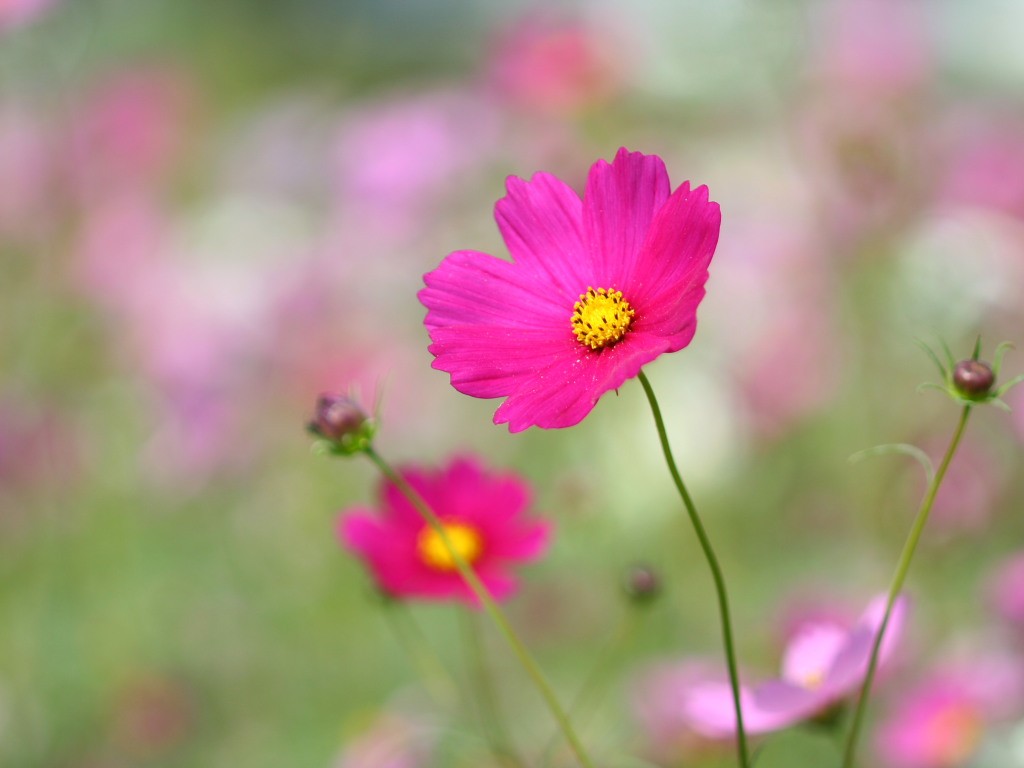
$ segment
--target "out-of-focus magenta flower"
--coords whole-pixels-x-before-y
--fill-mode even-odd
[[[966,439],[959,449],[956,461],[951,464],[946,477],[936,497],[931,516],[935,532],[947,536],[984,531],[991,520],[998,500],[1006,481],[1006,468],[999,455],[995,454],[983,443]],[[920,477],[918,484],[919,495],[924,493],[924,478]]]
[[[976,119],[965,121],[950,128],[956,134],[950,141],[948,168],[940,192],[941,200],[947,204],[977,207],[1024,220],[1024,125],[998,120],[980,121]]]
[[[0,186],[0,238],[30,235],[38,232],[47,221],[47,212],[53,204],[54,192],[53,185],[55,169],[53,159],[52,139],[42,121],[29,111],[12,107],[0,108],[0,178],[5,180]]]
[[[35,20],[57,3],[57,0],[0,0],[0,35],[8,30],[23,26]]]
[[[455,458],[443,470],[403,469],[402,476],[416,489],[441,521],[452,544],[465,561],[472,566],[495,599],[507,599],[515,590],[518,582],[512,572],[514,565],[540,557],[548,547],[551,525],[525,516],[530,503],[530,489],[524,481],[511,473],[491,474],[471,457]],[[383,482],[377,511],[361,507],[345,510],[339,521],[339,534],[346,547],[364,560],[381,590],[392,596],[438,600],[457,600],[476,605],[476,599],[456,569],[455,563],[438,533],[428,526],[407,498],[391,482]]]
[[[742,686],[741,697],[745,730],[751,734],[763,733],[785,728],[822,713],[836,703],[856,692],[865,675],[872,647],[884,615],[886,596],[875,597],[852,629],[828,622],[807,624],[790,642],[784,654],[780,678],[764,682],[752,688]],[[694,730],[712,738],[730,737],[735,731],[735,715],[730,687],[727,682],[712,681],[690,685],[681,702],[686,719]],[[907,608],[905,597],[899,597],[895,605],[882,645],[880,662],[884,662],[890,655],[901,633]]]
[[[186,130],[194,100],[189,81],[181,73],[165,69],[142,68],[120,73],[102,84],[82,107],[70,141],[71,174],[84,204],[89,205],[114,189],[135,188],[151,184],[168,172],[185,142]]]
[[[877,733],[876,750],[888,768],[956,768],[967,765],[980,745],[986,730],[995,721],[1020,715],[1023,675],[1019,662],[1006,658],[987,658],[937,672],[930,678],[902,694]]]
[[[1019,628],[1024,628],[1024,551],[1019,551],[1002,561],[993,572],[988,582],[988,594],[991,605],[1002,619]]]
[[[484,398],[507,398],[494,415],[495,424],[508,423],[512,433],[531,427],[556,428],[572,426],[587,416],[603,393],[617,388],[661,354],[687,347],[696,330],[696,315],[719,234],[721,213],[704,186],[691,190],[687,181],[672,192],[662,159],[621,148],[611,165],[601,159],[591,167],[583,200],[564,182],[547,173],[536,173],[528,182],[513,176],[507,180],[508,195],[496,204],[496,220],[514,261],[508,262],[477,251],[455,251],[424,278],[427,287],[418,296],[428,310],[425,321],[432,341],[433,367],[451,374],[452,386],[467,395]]]
[[[812,39],[818,42],[814,64],[817,74],[829,87],[884,96],[901,94],[918,88],[930,73],[932,66],[932,45],[928,37],[927,4],[918,0],[835,0],[822,6],[818,27]]]
[[[564,114],[605,102],[622,86],[616,61],[608,53],[617,46],[600,39],[598,32],[579,21],[563,20],[540,14],[532,14],[501,30],[491,49],[489,68],[489,80],[499,96],[527,109]]]
[[[684,709],[685,696],[691,687],[702,684],[715,675],[719,665],[711,661],[688,660],[680,662],[659,662],[643,670],[637,677],[632,687],[630,698],[632,712],[645,737],[645,751],[655,760],[673,765],[684,761],[697,761],[700,755],[719,750],[723,746],[710,741],[691,728]]]
[[[437,200],[450,194],[455,183],[471,168],[482,161],[496,145],[498,134],[496,115],[477,95],[450,89],[391,98],[350,109],[342,119],[334,152],[333,162],[337,202],[342,214],[360,221],[360,226],[377,223],[388,233],[409,225],[408,219],[431,210]]]

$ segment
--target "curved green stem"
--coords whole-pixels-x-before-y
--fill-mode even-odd
[[[705,529],[673,458],[660,408],[652,388],[642,369],[638,375],[650,405],[667,465],[670,473],[685,507],[706,559],[714,581],[720,616],[724,647],[735,711],[738,756],[740,768],[750,768],[749,756],[740,698],[740,686],[733,639],[726,586],[721,569]]]
[[[433,653],[425,637],[406,607],[396,601],[389,599],[384,611],[395,636],[407,654],[417,667],[427,690],[438,706],[448,706],[454,699],[457,688],[440,659]]]
[[[472,673],[477,694],[476,698],[480,716],[492,752],[499,763],[514,768],[525,768],[525,761],[517,755],[504,728],[499,714],[497,701],[484,648],[477,615],[464,609],[461,614],[465,644],[468,648],[471,659]]]
[[[895,601],[902,588],[913,556],[940,486],[965,430],[972,405],[965,405],[950,443],[939,467],[928,486],[899,559],[889,590],[885,613],[872,647],[866,674],[860,692],[850,731],[846,743],[842,764],[843,768],[853,768],[857,742],[878,662],[879,653]]]
[[[594,768],[592,763],[576,734],[569,719],[536,662],[512,628],[508,620],[476,573],[456,549],[437,516],[417,491],[376,452],[369,444],[363,451],[383,474],[410,502],[443,543],[462,578],[504,637],[544,700],[581,765],[585,768]]]

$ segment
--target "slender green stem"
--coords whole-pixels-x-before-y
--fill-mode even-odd
[[[576,734],[569,719],[539,667],[511,626],[508,620],[476,573],[454,546],[444,527],[436,515],[418,492],[380,456],[372,446],[367,446],[363,452],[411,503],[443,543],[463,579],[504,637],[544,700],[583,768],[595,768]]]
[[[574,722],[579,726],[581,722],[580,713],[587,713],[587,705],[597,700],[611,673],[615,668],[617,659],[629,646],[638,626],[642,609],[632,605],[620,623],[614,636],[600,654],[594,666],[570,703],[568,711]],[[542,765],[549,765],[554,751],[558,744],[558,731],[549,739],[542,753],[543,757]]]
[[[862,685],[846,745],[842,764],[843,768],[852,768],[855,759],[856,747],[877,665],[881,647],[895,601],[901,590],[917,545],[934,503],[937,493],[965,430],[972,405],[965,405],[950,443],[939,467],[928,486],[900,556],[890,587],[884,616],[873,644],[865,677]]]
[[[518,768],[524,768],[525,762],[517,755],[503,726],[499,715],[497,701],[484,648],[477,616],[469,611],[462,610],[461,615],[465,643],[468,647],[480,716],[492,751],[498,762]]]
[[[737,750],[740,768],[750,768],[749,756],[740,698],[740,686],[730,618],[727,590],[720,566],[702,522],[673,458],[660,408],[652,388],[642,369],[638,375],[650,405],[662,448],[668,468],[691,521],[713,577],[719,608],[724,648],[729,675],[736,719]]]
[[[397,601],[389,600],[389,604],[384,608],[393,632],[405,651],[417,667],[428,691],[439,706],[447,706],[454,701],[457,688],[446,668],[430,647],[425,637],[406,607]]]

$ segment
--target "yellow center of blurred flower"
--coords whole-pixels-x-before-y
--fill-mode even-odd
[[[599,350],[620,341],[628,330],[635,313],[628,302],[624,300],[621,291],[589,287],[586,293],[580,295],[580,300],[574,304],[574,311],[571,319],[573,330],[579,342],[593,350]]]
[[[805,673],[800,680],[801,685],[805,688],[812,691],[818,689],[822,684],[824,680],[824,671],[820,670],[812,670]]]
[[[422,529],[417,538],[417,551],[424,564],[436,570],[447,572],[456,570],[455,561],[440,534],[428,525]],[[460,523],[442,523],[442,527],[453,549],[468,564],[473,564],[479,557],[482,551],[482,541],[478,531],[474,528]]]
[[[977,711],[972,707],[965,704],[949,706],[935,715],[928,727],[928,742],[931,754],[944,765],[959,765],[965,763],[973,754],[981,741],[982,733],[982,721]]]

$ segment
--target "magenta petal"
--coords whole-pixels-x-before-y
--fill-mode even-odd
[[[428,311],[425,321],[428,330],[436,327],[483,324],[520,329],[550,328],[555,323],[567,329],[572,311],[543,278],[534,275],[532,271],[487,254],[474,251],[457,251],[448,255],[436,269],[424,276],[426,287],[418,293],[418,298]]]
[[[832,668],[828,671],[824,685],[838,694],[845,695],[860,685],[866,673],[871,651],[883,619],[886,601],[886,596],[877,596],[870,604],[852,631],[846,644],[837,656]],[[879,665],[883,664],[891,654],[898,641],[902,631],[908,609],[908,600],[902,595],[896,599],[881,647],[879,657]]]
[[[537,173],[528,182],[511,175],[506,182],[508,194],[496,204],[495,217],[509,251],[516,263],[530,267],[535,274],[544,276],[557,290],[570,309],[580,294],[597,280],[588,251],[584,248],[582,201],[570,187],[550,174]]]
[[[600,160],[591,168],[584,197],[583,212],[586,242],[597,271],[606,283],[595,287],[620,288],[633,270],[648,234],[648,230],[656,213],[669,197],[670,187],[668,175],[661,157],[634,152],[620,148],[612,164]]]
[[[708,269],[719,238],[721,216],[719,204],[709,201],[707,186],[702,186],[690,191],[688,182],[681,185],[657,212],[633,271],[625,283],[633,300],[649,308],[650,322],[659,324],[663,317],[657,308],[690,295],[697,295],[697,301],[692,304],[694,312],[708,277]]]
[[[787,646],[782,662],[781,673],[783,679],[798,685],[817,685],[822,682],[826,672],[832,668],[837,657],[848,641],[850,633],[842,627],[835,624],[822,622],[810,624],[803,627]]]

